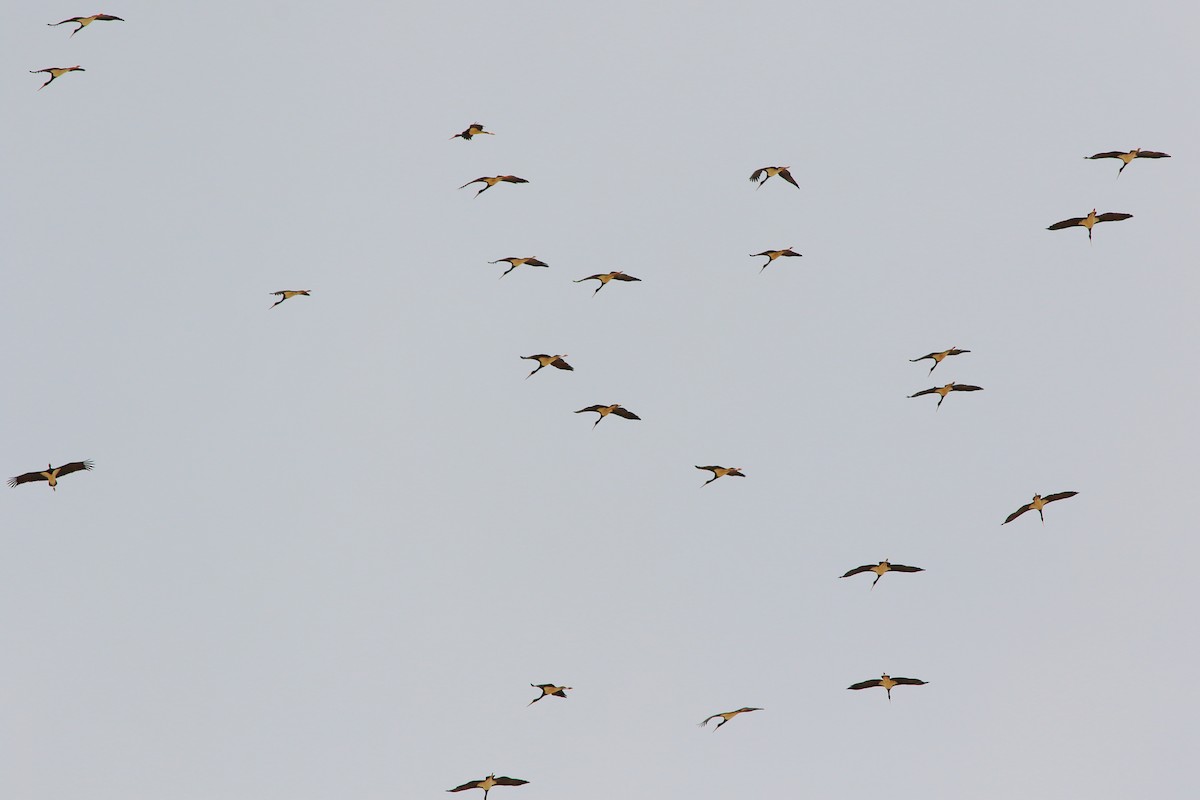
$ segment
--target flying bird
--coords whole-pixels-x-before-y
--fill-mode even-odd
[[[766,256],[768,259],[760,269],[760,273],[773,261],[781,257],[801,257],[802,254],[795,252],[791,247],[779,250],[769,250],[754,254],[749,255],[753,257],[760,256]]]
[[[1141,158],[1157,159],[1166,158],[1170,158],[1170,155],[1162,152],[1145,150],[1138,148],[1127,152],[1113,151],[1097,153],[1084,158],[1091,160],[1111,158],[1116,158],[1123,162],[1118,171],[1118,178],[1123,169],[1129,165],[1134,159]]]
[[[938,409],[946,397],[950,392],[957,391],[977,391],[982,390],[982,387],[977,386],[953,383],[949,383],[941,387],[935,387],[918,392],[913,395],[909,396],[909,399],[929,394],[936,393],[941,396],[937,405]]]
[[[273,308],[286,300],[296,296],[310,296],[311,290],[280,290],[269,294],[281,297],[269,308]]]
[[[456,792],[478,788],[484,790],[484,800],[486,800],[488,792],[495,786],[517,786],[527,784],[529,781],[502,776],[497,778],[493,773],[483,779],[468,782],[447,791],[450,792]]]
[[[739,714],[761,710],[765,710],[761,708],[744,707],[734,711],[715,714],[702,721],[698,726],[703,727],[712,720],[718,718],[722,718],[721,722],[717,724],[714,730],[718,729]]]
[[[515,257],[509,257],[489,262],[490,264],[507,263],[511,266],[499,277],[502,278],[519,266],[524,265],[528,265],[534,267],[549,267],[549,265],[534,257],[519,258]]]
[[[1044,497],[1035,493],[1031,502],[1024,505],[1008,516],[1002,524],[1006,524],[1016,519],[1026,512],[1032,510],[1036,510],[1044,524],[1043,508],[1048,504],[1055,501],[1072,497],[1079,493],[1072,490],[1048,495]]]
[[[758,183],[759,189],[769,179],[777,175],[798,188],[798,184],[794,179],[789,171],[790,167],[786,166],[781,167],[769,166],[755,170],[749,178],[750,181]]]
[[[614,414],[625,419],[636,420],[642,419],[632,412],[626,409],[619,404],[613,404],[611,405],[593,405],[579,410],[573,413],[597,412],[599,415],[593,426],[594,429],[599,423],[603,419],[610,414]]]
[[[87,71],[79,65],[69,67],[59,67],[47,68],[35,71],[30,71],[31,74],[46,73],[50,73],[50,78],[37,89],[39,91],[47,86],[59,77],[67,73],[75,71]]]
[[[891,571],[910,573],[924,571],[923,568],[909,566],[898,564],[892,564],[886,559],[875,565],[865,565],[857,567],[845,573],[840,577],[844,578],[865,572],[872,572],[876,575],[875,579],[871,585],[872,590],[874,586],[884,574]]]
[[[614,280],[625,282],[640,282],[641,279],[628,275],[620,271],[592,275],[585,278],[573,281],[574,282],[583,282],[589,280],[597,280],[600,284],[593,293],[593,297],[611,281]]]
[[[63,476],[80,471],[90,471],[93,467],[93,462],[89,460],[78,462],[71,462],[56,468],[49,464],[46,471],[39,471],[31,472],[11,478],[7,482],[10,487],[15,487],[21,484],[42,481],[47,481],[52,490],[56,490],[58,479]]]
[[[1097,215],[1095,207],[1084,217],[1070,218],[1050,225],[1046,230],[1058,230],[1078,226],[1085,227],[1088,231],[1089,242],[1092,238],[1092,230],[1094,225],[1100,222],[1119,221],[1131,218],[1133,214],[1117,212],[1108,212]]]
[[[554,696],[563,698],[567,697],[565,690],[572,690],[572,687],[564,686],[557,686],[553,684],[531,684],[532,687],[540,689],[542,693],[531,701],[528,705],[532,705],[547,696]]]
[[[467,129],[460,133],[454,135],[449,139],[458,138],[462,138],[469,141],[475,136],[480,134],[491,135],[495,133],[484,130],[484,126],[479,123],[472,123]]]
[[[530,356],[520,357],[524,360],[536,360],[540,365],[527,375],[526,379],[531,377],[543,368],[547,366],[553,366],[559,369],[564,370],[573,371],[573,367],[568,364],[564,359],[567,354],[557,355],[535,354]]]
[[[944,351],[928,354],[916,359],[910,359],[910,362],[915,363],[923,360],[930,359],[934,362],[930,369],[929,374],[946,358],[952,356],[972,352],[970,351],[953,347]]]
[[[714,465],[708,466],[698,466],[697,464],[696,469],[711,471],[713,473],[713,477],[704,483],[701,488],[722,477],[726,476],[745,477],[744,473],[741,472],[739,467],[728,468]]]
[[[847,687],[850,690],[858,690],[880,686],[886,689],[889,702],[890,700],[890,692],[892,688],[898,685],[924,685],[928,682],[918,679],[901,677],[893,678],[885,673],[878,679],[860,682]]]
[[[125,21],[121,18],[106,14],[101,13],[85,17],[74,17],[55,23],[48,23],[47,26],[56,26],[68,23],[76,23],[80,26],[73,30],[70,36],[72,37],[84,28],[96,21]]]
[[[526,183],[530,182],[525,179],[510,175],[502,175],[491,177],[481,177],[467,183],[457,188],[464,188],[472,184],[482,182],[488,184],[476,193],[475,198],[500,182],[515,183]]]

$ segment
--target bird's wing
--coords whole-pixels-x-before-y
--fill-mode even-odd
[[[722,714],[718,713],[711,716],[702,721],[698,726],[703,727],[710,721],[717,718],[722,717]]]
[[[772,251],[763,251],[763,252],[752,254],[748,254],[752,257],[756,257],[765,256],[769,257]]]
[[[474,183],[481,182],[486,182],[487,178],[485,177],[481,177],[474,180],[464,184],[457,188],[461,189]]]
[[[535,258],[530,258],[525,261],[525,264],[528,265],[538,267],[549,267],[549,265]]]
[[[123,19],[118,17],[106,14],[99,14],[95,16],[97,20],[106,21],[124,21]]]
[[[562,358],[558,358],[551,362],[551,366],[555,367],[562,370],[568,370],[573,371],[573,367],[566,362]]]
[[[749,179],[752,182],[757,182],[762,174],[766,168],[760,168],[753,172]]]
[[[1072,492],[1062,492],[1049,495],[1043,498],[1043,502],[1048,503],[1074,496],[1079,493],[1071,491]]]
[[[599,412],[601,408],[604,408],[604,406],[598,404],[592,406],[581,409],[573,413],[595,412]]]
[[[975,391],[982,390],[982,387],[971,385],[957,384],[953,384],[951,390],[952,391]]]
[[[877,565],[865,565],[854,568],[841,576],[843,578],[852,576],[864,572],[872,570]]]
[[[921,391],[909,396],[910,399],[916,397],[933,393],[937,392],[939,387],[936,387]]]
[[[781,255],[785,256],[789,256],[802,257],[802,254],[795,252],[793,249],[789,248],[781,252]]]
[[[523,785],[529,783],[526,780],[510,778],[511,777],[498,776],[493,779],[496,785],[515,786]]]
[[[1132,217],[1132,214],[1116,212],[1107,212],[1097,216],[1097,222],[1116,221],[1121,221]]]
[[[910,362],[914,363],[919,361],[933,358],[938,353],[930,353],[926,355],[915,359],[910,359]]]
[[[1076,218],[1072,218],[1057,222],[1048,227],[1047,230],[1057,230],[1072,227],[1078,225],[1086,218],[1078,217]]]
[[[899,677],[893,677],[892,680],[899,685],[923,685],[928,682],[918,679]]]
[[[1170,158],[1170,155],[1162,152],[1154,151],[1142,151],[1138,153],[1138,158],[1149,158],[1153,159],[1166,158]]]
[[[622,273],[618,273],[613,275],[613,279],[620,281],[631,282],[640,282],[641,279],[628,275]]]
[[[1008,516],[1002,524],[1006,524],[1014,520],[1032,508],[1032,504],[1027,504],[1022,506],[1017,510]]]
[[[582,282],[595,279],[598,280],[602,277],[602,274],[597,274],[589,276],[582,279],[575,280],[572,282]]]
[[[73,462],[67,463],[58,468],[58,473],[59,477],[79,471],[91,470],[94,466],[92,461],[88,460],[89,461]]]
[[[799,188],[798,184],[788,170],[784,169],[779,172],[778,174],[791,184]]]
[[[711,471],[715,473],[718,469],[719,470],[723,468],[719,466],[712,465],[710,466],[696,466],[697,469],[706,470]]]
[[[923,568],[916,567],[897,564],[889,564],[890,571],[906,572],[908,573],[924,571]]]
[[[564,690],[563,689],[559,689],[558,691],[551,693],[555,696],[564,698],[567,697]]]
[[[14,487],[21,484],[31,482],[49,480],[40,472],[32,472],[11,478],[7,482],[10,487]]]
[[[529,182],[525,179],[510,175],[502,176],[501,180],[505,182],[516,183],[527,183]]]
[[[624,418],[632,420],[640,420],[641,418],[634,413],[622,407],[619,407],[610,412]]]
[[[1086,158],[1090,159],[1119,158],[1127,154],[1127,152],[1109,151],[1095,154]]]
[[[470,781],[452,789],[446,791],[450,792],[457,792],[475,788],[478,788],[478,784],[483,780]]]
[[[71,22],[79,22],[78,18],[71,18],[55,23],[48,23],[47,26],[55,26]]]
[[[846,688],[853,690],[857,690],[875,687],[882,685],[882,679],[874,679],[854,684]]]

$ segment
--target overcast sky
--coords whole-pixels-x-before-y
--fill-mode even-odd
[[[1178,798],[1194,788],[1197,522],[1198,205],[1197,8],[1180,2],[839,3],[119,2],[89,7],[55,1],[10,8],[0,29],[1,325],[6,347],[0,445],[2,477],[86,457],[96,470],[0,492],[0,796],[26,800],[279,800],[432,798],[491,771],[531,781],[492,800],[648,798]],[[1093,208],[1135,215],[1094,231],[1044,229]],[[1174,156],[1130,165],[1080,157],[1141,146]],[[837,577],[885,558],[927,569],[915,575]],[[1034,494],[1069,490],[1076,496],[1000,528]],[[929,680],[925,687],[845,691],[884,672]],[[45,24],[98,10],[125,18],[80,31]],[[529,179],[476,197],[462,182],[500,173]],[[762,165],[789,165],[800,186],[746,181]],[[576,370],[530,372],[529,353],[566,353]],[[703,484],[697,463],[741,466],[748,477]],[[643,279],[604,288],[570,281],[615,268]],[[618,401],[644,418],[635,422],[571,412]],[[746,705],[765,708],[713,732],[700,719]],[[905,396],[953,380],[985,387],[946,398]],[[955,345],[972,350],[937,367],[907,360]],[[551,267],[501,274],[506,256],[538,256]],[[804,255],[768,266],[746,254],[791,246]],[[84,65],[46,87],[28,69]],[[527,708],[544,681],[575,689]],[[269,311],[276,289],[313,290]],[[497,135],[448,139],[475,121]]]

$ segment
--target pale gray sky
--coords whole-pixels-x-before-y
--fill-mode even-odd
[[[493,800],[689,797],[1109,798],[1189,796],[1196,738],[1196,530],[1197,199],[1196,8],[1185,3],[683,3],[120,2],[93,8],[57,1],[11,8],[0,31],[4,286],[3,478],[47,464],[94,458],[94,472],[4,491],[0,512],[0,796],[28,800],[279,800],[429,798],[492,771],[530,780]],[[845,569],[886,558],[927,568],[923,574],[837,580]],[[1004,527],[998,523],[1035,492],[1080,491],[1079,496]],[[1135,214],[1094,232],[1044,230],[1092,208]],[[930,680],[926,686],[847,693],[845,686],[887,672]],[[1175,156],[1129,166],[1080,156],[1142,146]],[[576,369],[524,379],[533,352],[568,353]],[[44,23],[101,10],[127,19],[70,33]],[[574,409],[614,401],[644,417],[600,424]],[[745,178],[766,164],[791,164],[800,191],[775,178],[757,191]],[[463,181],[504,172],[530,180],[473,198]],[[952,380],[985,386],[979,393],[907,400],[907,394]],[[603,290],[569,281],[613,268],[644,279]],[[504,277],[488,260],[529,254],[551,264]],[[935,371],[907,359],[955,345],[973,350]],[[765,707],[714,732],[695,723],[742,705]],[[805,255],[760,269],[749,253],[789,245]],[[708,463],[742,466],[749,477],[702,485]],[[576,690],[526,708],[539,682],[563,682]],[[84,65],[40,92],[35,68]],[[477,120],[498,134],[468,142],[447,138]],[[313,289],[269,312],[270,291]]]

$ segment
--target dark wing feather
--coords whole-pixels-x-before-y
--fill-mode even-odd
[[[514,176],[509,175],[501,177],[501,180],[505,182],[516,183],[527,183],[529,182],[525,179]]]
[[[882,679],[874,679],[854,684],[848,687],[849,690],[857,690],[875,687],[882,685]]]
[[[919,361],[933,358],[933,357],[938,354],[934,353],[930,353],[926,355],[915,359],[910,359],[910,362],[914,363]]]
[[[918,679],[899,677],[893,677],[892,680],[899,685],[924,685],[928,682]]]
[[[916,397],[933,393],[937,392],[939,387],[936,387],[921,391],[909,396],[909,399]]]
[[[583,282],[589,280],[594,280],[592,279],[599,280],[602,276],[602,274],[597,274],[588,276],[583,279],[574,280],[573,282]]]
[[[1022,506],[1017,510],[1008,516],[1002,524],[1006,524],[1014,520],[1032,508],[1032,504],[1027,504]]]
[[[766,168],[760,168],[753,172],[749,179],[752,182],[757,182],[762,174]]]
[[[1095,154],[1085,158],[1091,159],[1114,158],[1118,158],[1128,154],[1125,152],[1109,151]]]
[[[502,776],[494,777],[494,781],[496,785],[513,786],[517,786],[527,784],[527,780],[516,779]]]
[[[573,413],[595,412],[599,412],[601,408],[603,408],[606,406],[598,405],[593,405],[579,410]]]
[[[624,418],[632,420],[640,420],[641,418],[632,412],[622,407],[619,407],[610,412]]]
[[[538,267],[549,267],[549,265],[535,258],[531,258],[525,261],[527,265]]]
[[[800,188],[795,180],[788,170],[784,169],[779,172],[779,176],[783,178],[788,182],[794,186]]]
[[[923,568],[916,567],[897,564],[889,564],[890,571],[905,572],[910,573],[924,571]]]
[[[712,471],[714,472],[723,468],[719,466],[696,466],[697,469]]]
[[[98,14],[96,17],[97,20],[106,21],[124,21],[123,19],[118,17],[106,14]]]
[[[461,189],[474,183],[481,182],[486,182],[487,178],[485,177],[481,177],[474,180],[464,184],[457,188]]]
[[[1138,158],[1149,158],[1153,159],[1166,158],[1170,158],[1170,155],[1162,152],[1154,151],[1142,151],[1138,153]]]
[[[975,391],[982,390],[982,387],[971,385],[957,384],[953,384],[951,391]]]
[[[79,471],[90,470],[95,466],[91,460],[79,462],[71,462],[61,466],[58,473],[59,477]]]
[[[868,571],[872,570],[877,565],[865,565],[854,568],[841,576],[843,578],[848,577]]]
[[[568,370],[573,371],[573,367],[571,366],[561,358],[558,358],[551,362],[551,366],[555,367],[562,370]]]
[[[1077,218],[1072,218],[1057,222],[1048,227],[1047,230],[1057,230],[1077,226],[1085,219],[1077,216]]]
[[[567,696],[564,690],[563,689],[559,689],[559,690],[551,694],[555,695],[554,696],[566,698]]]
[[[40,472],[32,472],[11,478],[7,482],[10,487],[14,487],[18,485],[31,482],[49,480]]]
[[[753,254],[749,254],[751,257],[770,256],[772,251],[765,251]]]
[[[1116,212],[1107,212],[1097,216],[1097,222],[1116,221],[1121,221],[1132,217],[1132,214]]]
[[[450,792],[457,792],[477,788],[482,779],[465,783],[455,788],[445,791]]]
[[[1049,495],[1043,498],[1044,503],[1048,503],[1074,496],[1079,493],[1071,491],[1072,492],[1062,492]]]
[[[620,281],[632,282],[637,282],[641,280],[641,279],[621,273],[613,274],[612,279]]]

